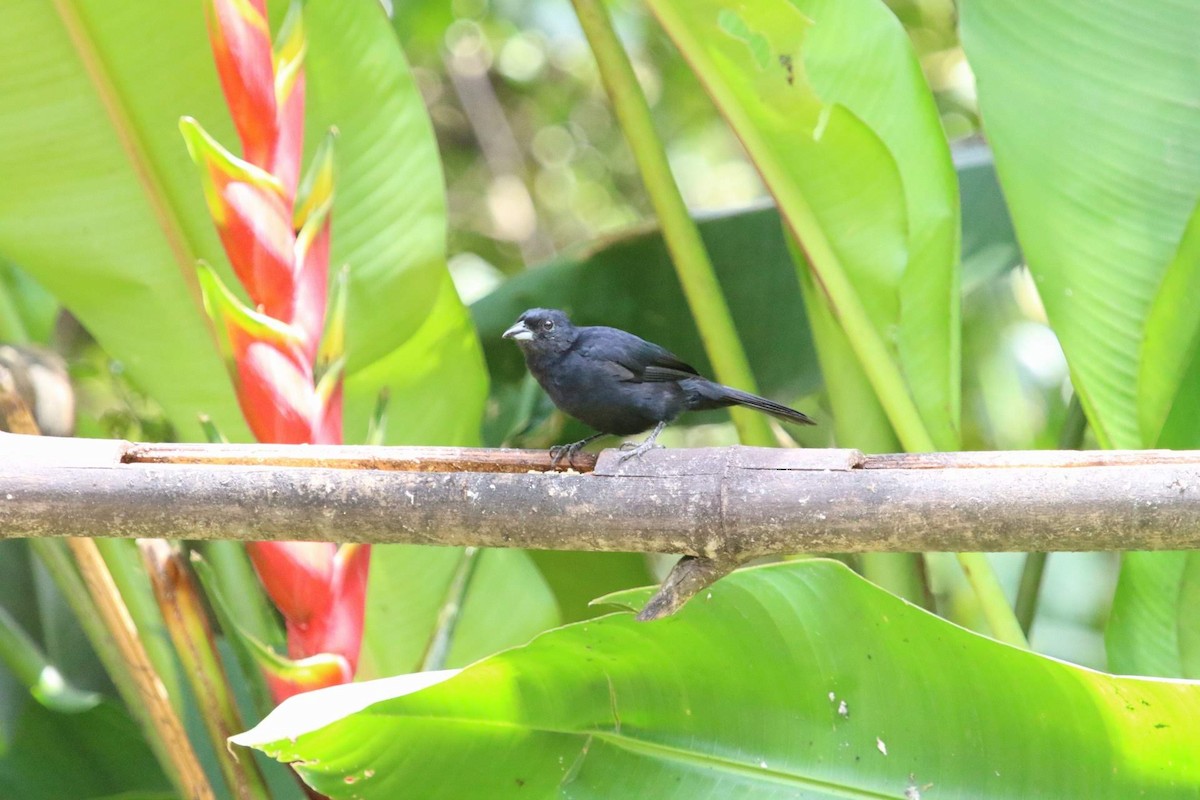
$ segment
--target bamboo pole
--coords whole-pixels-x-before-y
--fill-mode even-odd
[[[471,449],[252,445],[157,445],[0,435],[0,536],[92,536],[353,541],[551,549],[676,553],[703,559],[704,575],[765,555],[805,552],[1149,550],[1200,549],[1200,451],[1058,451],[865,455],[857,451],[732,448],[657,450],[622,464],[615,449],[577,466],[585,471],[552,471],[545,452]]]
[[[302,445],[148,445],[106,440],[56,439],[0,434],[0,536],[82,536],[358,541],[670,553],[754,557],[773,553],[938,550],[986,551],[1175,549],[1200,547],[1200,451],[1056,451],[866,455],[853,450],[792,450],[743,447],[657,450],[620,465],[618,450],[605,451],[589,472],[551,471],[543,451]]]

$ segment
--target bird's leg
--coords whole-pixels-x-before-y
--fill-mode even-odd
[[[558,445],[550,447],[551,465],[552,468],[556,468],[564,456],[567,458],[568,466],[573,468],[573,460],[576,454],[585,446],[589,443],[605,435],[604,433],[597,433],[581,440],[565,445]]]
[[[666,426],[667,422],[659,422],[648,437],[640,443],[635,444],[631,443],[626,443],[622,445],[620,449],[629,451],[621,455],[618,460],[619,464],[636,457],[652,449],[664,447],[656,443],[656,438]]]

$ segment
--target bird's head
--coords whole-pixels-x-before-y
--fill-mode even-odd
[[[548,352],[567,349],[574,340],[576,330],[565,313],[559,310],[535,308],[525,311],[512,326],[503,333],[503,338],[514,340],[523,350],[528,350]]]

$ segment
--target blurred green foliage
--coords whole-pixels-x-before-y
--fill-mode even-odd
[[[586,321],[635,327],[703,365],[704,360],[677,289],[653,230],[649,206],[627,147],[613,117],[570,4],[508,0],[396,2],[393,24],[433,121],[447,185],[450,270],[461,298],[473,303],[493,381],[484,435],[487,442],[517,441],[534,447],[564,435],[564,419],[550,408],[536,388],[519,382],[508,343],[491,341],[497,323],[521,304],[543,304],[534,295],[559,297]],[[1067,367],[1026,270],[1010,268],[1021,256],[1004,242],[1012,236],[986,149],[977,144],[955,151],[964,195],[963,334],[963,445],[965,449],[1054,448],[1071,393]],[[611,11],[636,67],[685,198],[696,212],[724,215],[771,202],[756,171],[681,56],[638,2],[614,2]],[[105,353],[71,317],[63,315],[56,335],[44,324],[32,328],[39,340],[52,339],[69,360],[79,399],[79,434],[155,441],[175,438],[174,428],[157,404],[128,379],[123,364]],[[971,140],[980,134],[973,79],[958,40],[952,0],[896,0],[891,4],[913,42],[950,141]],[[786,297],[788,326],[804,317],[793,290],[779,291],[786,274],[773,272],[774,288],[750,289],[738,323],[760,377],[774,394],[822,413],[819,378],[805,330],[771,341],[771,314],[755,314],[758,296]],[[1079,591],[1045,608],[1033,635],[1043,623],[1057,632],[1045,640],[1055,654],[1096,665],[1102,664],[1100,638],[1116,568],[1112,559],[1055,556],[1052,577],[1066,569]],[[962,622],[979,625],[978,613],[954,566],[935,559],[932,579],[943,609]],[[35,319],[46,318],[46,295],[13,265],[5,265],[2,300]],[[668,444],[729,443],[734,436],[720,415],[700,415],[700,427],[668,431]],[[717,228],[709,241],[736,305],[737,255],[750,245]],[[764,257],[787,268],[781,238],[746,230],[770,246]],[[1014,593],[1019,563],[1005,556],[995,560]],[[827,442],[828,430],[805,431],[810,445]],[[775,213],[756,217],[774,226]],[[728,250],[728,265],[721,268],[722,246]],[[547,282],[534,276],[545,267]]]
[[[479,332],[491,383],[482,441],[540,447],[575,433],[526,376],[512,345],[495,337],[523,306],[561,304],[583,321],[635,329],[704,367],[705,357],[654,224],[635,164],[611,111],[569,3],[562,0],[395,0],[392,21],[432,120],[447,187],[449,273]],[[955,0],[891,0],[933,93],[940,121],[954,148],[962,198],[962,445],[965,450],[1058,448],[1074,392],[1066,358],[1019,251],[981,127],[975,80],[960,44]],[[685,199],[698,215],[750,359],[764,391],[828,419],[831,413],[776,212],[756,169],[682,57],[639,2],[616,0],[609,5],[641,81]],[[464,664],[560,623],[594,615],[584,603],[598,593],[646,581],[661,564],[637,555],[490,553],[462,598],[448,596],[461,553],[412,549],[388,551],[374,569],[392,582],[373,584],[370,604],[376,621],[364,654],[364,674],[374,676],[409,668],[421,661],[439,612],[452,602],[465,601],[450,665]],[[180,427],[107,351],[16,264],[0,260],[0,338],[51,344],[68,359],[78,399],[78,434],[152,441],[175,439]],[[478,350],[447,282],[438,298],[457,337],[431,327],[389,366],[417,364],[413,384],[431,391],[390,407],[406,427],[393,426],[393,441],[473,443],[483,380]],[[1092,667],[1107,664],[1103,636],[1121,563],[1113,554],[1054,554],[1030,637],[1035,650]],[[56,661],[86,666],[66,673],[86,686],[109,688],[53,585],[41,576],[33,593],[33,568],[21,549],[20,559],[0,560],[0,600]],[[986,629],[978,604],[951,557],[934,555],[927,565],[938,612],[968,627]],[[0,758],[19,731],[45,714],[0,670]],[[667,431],[669,445],[730,444],[735,434],[720,413]],[[1012,598],[1023,562],[1020,553],[990,557]],[[806,446],[830,444],[832,425],[802,432]],[[458,416],[427,397],[467,398]],[[63,653],[54,631],[67,631],[78,653]],[[1180,647],[1193,659],[1198,639],[1181,636]],[[375,393],[363,391],[352,413],[374,403]],[[436,425],[420,415],[446,412]],[[1081,446],[1098,446],[1089,429]],[[1183,581],[1183,564],[1167,582]]]

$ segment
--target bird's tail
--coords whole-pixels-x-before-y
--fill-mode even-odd
[[[816,424],[813,420],[804,414],[789,407],[759,396],[703,379],[691,379],[680,382],[687,393],[687,402],[689,410],[704,410],[739,405],[761,411],[786,422],[797,424],[812,425]]]

